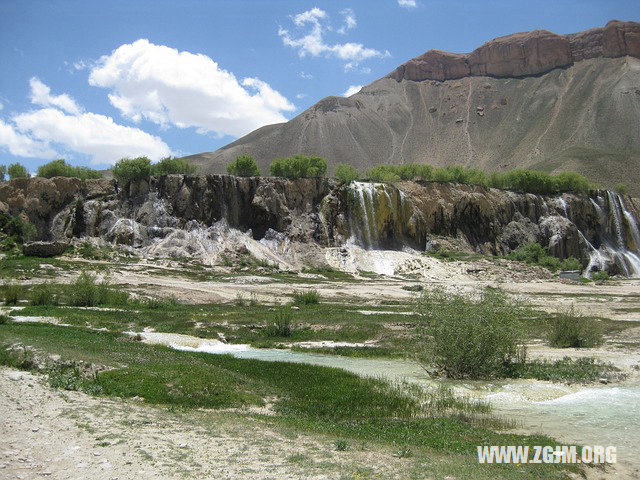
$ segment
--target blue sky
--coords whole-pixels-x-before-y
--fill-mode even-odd
[[[639,0],[545,1],[489,0],[483,1],[441,0],[250,1],[158,0],[99,1],[85,0],[0,0],[0,163],[21,162],[31,170],[53,158],[66,158],[70,163],[104,167],[124,156],[148,155],[153,158],[212,151],[262,125],[290,119],[326,95],[343,95],[349,88],[368,84],[407,60],[432,48],[464,53],[497,36],[540,28],[560,33],[570,33],[605,24],[610,19],[640,21]]]

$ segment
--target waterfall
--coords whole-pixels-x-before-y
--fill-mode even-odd
[[[354,181],[347,188],[347,212],[351,236],[354,242],[367,249],[390,248],[399,248],[407,241],[412,241],[407,234],[409,221],[413,212],[413,206],[404,193],[394,186],[382,183],[374,183]]]
[[[628,210],[622,197],[611,191],[606,191],[606,198],[600,195],[590,200],[597,214],[600,228],[598,235],[600,244],[598,249],[581,234],[590,249],[590,260],[585,273],[589,275],[596,270],[606,270],[632,277],[640,277],[640,233],[637,222],[633,214]]]

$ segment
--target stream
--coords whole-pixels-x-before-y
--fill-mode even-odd
[[[517,429],[523,433],[545,433],[566,444],[599,445],[613,445],[617,447],[618,463],[640,469],[640,384],[582,386],[531,380],[501,380],[492,382],[468,381],[447,381],[457,393],[489,401],[495,414],[516,420],[522,426]],[[443,380],[431,379],[418,363],[407,360],[392,360],[348,357],[274,349],[257,349],[244,345],[232,345],[185,335],[150,332],[140,333],[146,343],[167,345],[178,350],[216,354],[230,354],[238,358],[299,363],[339,368],[363,376],[381,377],[391,381],[403,380],[424,385],[435,385]]]

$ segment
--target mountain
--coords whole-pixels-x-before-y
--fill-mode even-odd
[[[560,35],[542,30],[509,35],[492,40],[466,55],[432,50],[403,64],[388,75],[366,86],[350,97],[327,97],[286,123],[265,126],[216,151],[187,157],[201,166],[204,172],[221,173],[228,162],[243,154],[254,156],[265,174],[273,158],[301,153],[325,156],[330,166],[343,161],[364,169],[380,163],[420,162],[441,166],[456,164],[494,170],[533,168],[553,172],[575,170],[606,186],[624,182],[633,193],[640,193],[640,106],[640,23],[613,20],[605,26],[570,35]]]

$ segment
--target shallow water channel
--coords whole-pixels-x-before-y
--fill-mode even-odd
[[[566,444],[616,446],[618,453],[618,462],[634,468],[640,468],[640,385],[636,384],[615,386],[605,385],[590,386],[572,385],[531,380],[512,380],[491,382],[448,382],[457,393],[484,399],[491,403],[495,414],[516,420],[522,427],[518,429],[529,433],[545,433]],[[141,334],[145,342],[166,345],[179,350],[217,354],[230,354],[238,358],[300,363],[339,368],[364,376],[380,377],[393,381],[402,380],[427,385],[436,385],[440,380],[431,379],[418,363],[407,360],[393,360],[358,358],[299,352],[277,349],[255,349],[245,345],[231,345],[184,335],[146,332]]]

